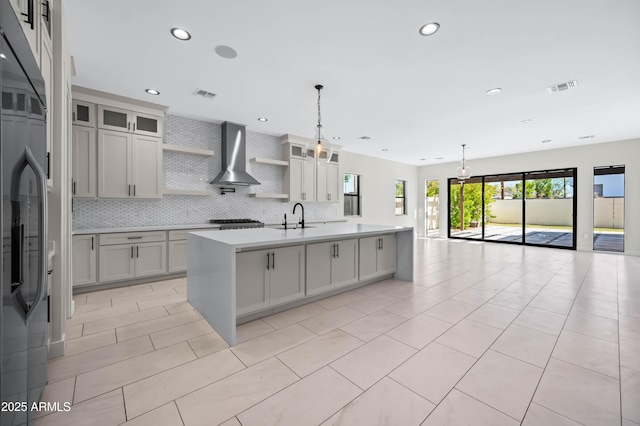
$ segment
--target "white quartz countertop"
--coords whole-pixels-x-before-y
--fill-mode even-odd
[[[73,231],[72,235],[101,234],[111,233],[130,232],[156,231],[169,230],[201,229],[209,228],[217,229],[221,226],[217,224],[187,224],[185,225],[169,225],[149,226],[129,227],[107,228],[101,228],[79,229]]]
[[[262,228],[231,230],[223,232],[208,232],[204,231],[192,233],[195,235],[232,246],[237,250],[244,248],[259,247],[284,244],[305,243],[312,241],[328,240],[371,235],[407,231],[413,231],[412,227],[361,224],[343,223],[320,225],[316,227],[309,227],[302,229],[294,229],[286,230],[270,228]]]

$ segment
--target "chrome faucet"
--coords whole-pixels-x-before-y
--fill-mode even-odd
[[[304,214],[304,208],[302,204],[300,203],[296,203],[294,206],[292,214],[295,214],[297,206],[300,206],[302,210],[302,214],[301,219],[299,223],[304,230],[305,225]]]

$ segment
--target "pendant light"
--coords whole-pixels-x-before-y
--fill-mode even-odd
[[[327,162],[329,161],[331,156],[331,145],[328,141],[323,134],[323,127],[321,123],[321,91],[324,87],[321,85],[316,85],[315,88],[317,91],[317,97],[318,119],[316,127],[315,138],[317,142],[316,149],[316,157],[319,161],[320,157],[320,154],[324,151],[328,152]]]
[[[458,180],[460,181],[464,181],[470,178],[471,176],[471,168],[467,167],[465,163],[465,150],[466,144],[462,144],[462,149],[463,153],[462,158],[462,167],[458,167],[456,171],[456,175]]]

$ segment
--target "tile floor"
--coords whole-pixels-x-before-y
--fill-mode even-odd
[[[357,425],[628,425],[640,425],[640,257],[435,239],[416,240],[415,282],[384,281],[239,326],[239,344],[231,349],[186,301],[186,278],[76,295],[76,314],[67,322],[67,356],[49,362],[49,383],[43,396],[46,401],[73,402],[71,411],[46,414],[37,419],[39,425]]]

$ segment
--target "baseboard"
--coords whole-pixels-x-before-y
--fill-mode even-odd
[[[64,356],[66,347],[66,343],[65,334],[63,334],[62,340],[57,341],[49,343],[48,357],[49,359],[58,358]]]
[[[625,250],[624,254],[627,255],[636,256],[640,256],[640,251],[637,251]]]

